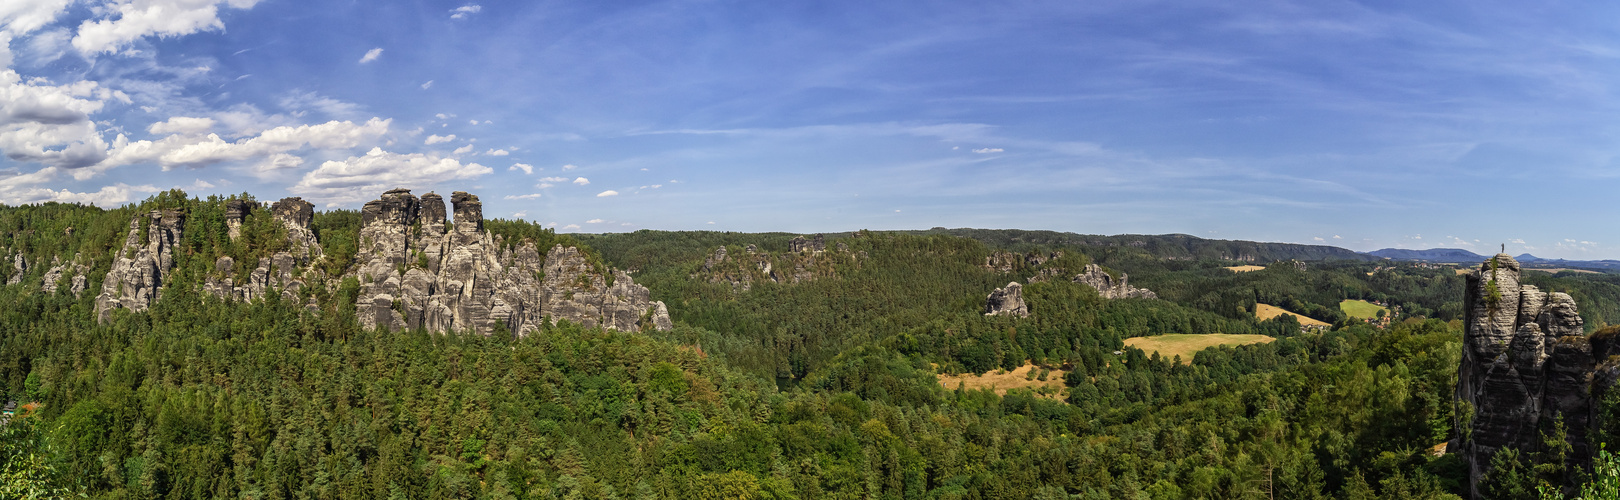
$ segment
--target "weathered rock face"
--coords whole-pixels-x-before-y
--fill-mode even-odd
[[[273,203],[268,213],[286,228],[290,251],[279,252],[259,260],[256,266],[239,283],[236,276],[236,262],[232,257],[224,256],[216,260],[213,273],[203,285],[203,290],[222,298],[249,301],[264,298],[270,294],[279,292],[283,300],[296,301],[302,288],[306,285],[306,278],[317,277],[320,271],[314,269],[304,269],[311,277],[299,271],[323,254],[310,226],[313,216],[313,204],[295,196]],[[253,207],[244,204],[236,217],[238,227],[252,212]],[[230,208],[235,201],[228,203],[227,221],[231,220]]]
[[[624,272],[616,272],[611,286],[577,248],[556,246],[542,257],[531,241],[507,243],[485,231],[478,197],[461,191],[452,194],[454,230],[444,231],[445,206],[440,196],[430,193],[419,200],[406,190],[396,189],[365,205],[362,211],[361,243],[354,275],[362,284],[357,309],[362,326],[384,326],[391,329],[422,328],[432,331],[471,330],[489,335],[501,328],[520,335],[539,328],[548,318],[620,330],[637,330],[644,326],[660,329],[672,328],[665,306],[650,300],[650,293]]]
[[[1002,315],[1022,317],[1029,317],[1029,311],[1022,297],[1022,285],[1016,282],[1011,282],[1004,287],[996,289],[990,293],[986,300],[985,315],[990,316],[997,316]]]
[[[251,203],[245,200],[239,199],[233,199],[226,202],[225,220],[228,230],[228,237],[234,241],[240,236],[240,229],[247,215],[251,209]]]
[[[1101,267],[1094,264],[1088,264],[1082,273],[1073,278],[1073,282],[1085,284],[1097,290],[1102,297],[1107,299],[1140,298],[1157,299],[1156,294],[1150,290],[1132,287],[1128,283],[1128,275],[1122,272],[1117,282],[1105,271]]]
[[[6,285],[15,285],[21,283],[29,267],[27,259],[20,253],[13,257],[13,265],[14,271]]]
[[[1064,254],[1060,251],[1049,253],[1033,252],[1022,254],[999,250],[986,257],[986,262],[982,267],[989,270],[1005,273],[1009,273],[1026,268],[1038,267],[1051,260],[1059,258]]]
[[[113,265],[103,282],[103,288],[96,300],[96,314],[99,321],[107,321],[113,309],[124,308],[136,311],[144,310],[159,297],[161,287],[174,265],[173,249],[182,238],[183,216],[176,211],[153,211],[147,214],[136,214],[131,220],[128,236]],[[143,220],[147,224],[146,239],[141,238]]]
[[[1593,454],[1587,439],[1595,422],[1591,388],[1598,361],[1608,359],[1610,346],[1588,338],[1572,297],[1564,293],[1545,293],[1530,285],[1520,283],[1520,265],[1507,254],[1498,254],[1467,276],[1464,343],[1457,387],[1457,398],[1473,407],[1473,417],[1458,434],[1471,437],[1461,444],[1474,489],[1487,471],[1492,455],[1508,446],[1523,451],[1537,450],[1557,419],[1563,420],[1572,451],[1569,456],[1571,465],[1585,465]]]
[[[817,234],[811,240],[801,236],[796,237],[790,241],[790,251],[794,253],[821,252],[825,250],[826,246],[824,240],[823,235]]]
[[[52,267],[44,274],[40,288],[46,293],[55,293],[60,284],[65,284],[69,287],[69,291],[76,297],[80,296],[87,286],[87,278],[85,274],[90,269],[82,263],[77,255],[67,263],[62,263],[59,257],[53,258]],[[67,282],[63,283],[65,276]]]

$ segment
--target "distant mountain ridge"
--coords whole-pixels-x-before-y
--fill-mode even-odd
[[[1372,256],[1397,260],[1409,260],[1472,265],[1485,260],[1489,257],[1466,250],[1442,248],[1420,250],[1387,248],[1364,254]],[[1518,262],[1530,268],[1572,268],[1620,272],[1620,260],[1573,260],[1540,258],[1528,253],[1514,257]]]
[[[1068,232],[1039,230],[954,228],[937,227],[926,231],[899,231],[914,234],[946,234],[978,240],[990,246],[1017,250],[1025,246],[1052,245],[1065,245],[1111,247],[1134,247],[1160,258],[1182,260],[1215,259],[1262,263],[1292,259],[1307,261],[1334,260],[1377,260],[1373,256],[1334,246],[1209,239],[1183,234],[1147,235],[1087,235]]]

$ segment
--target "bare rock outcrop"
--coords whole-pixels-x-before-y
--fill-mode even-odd
[[[1128,283],[1128,274],[1122,273],[1117,281],[1108,273],[1099,266],[1092,264],[1088,264],[1081,273],[1073,278],[1073,282],[1085,284],[1097,290],[1102,297],[1109,299],[1138,298],[1157,299],[1156,294],[1148,289],[1132,287]]]
[[[823,235],[817,234],[812,238],[807,238],[800,236],[793,238],[790,242],[790,251],[794,253],[820,252],[825,251],[826,246]]]
[[[225,221],[227,226],[229,238],[234,241],[240,236],[240,229],[244,222],[246,217],[252,208],[252,202],[242,199],[232,199],[226,202],[225,209]]]
[[[6,285],[15,285],[21,283],[29,268],[29,264],[25,256],[20,253],[13,257],[13,272]]]
[[[106,321],[114,309],[124,308],[136,311],[146,310],[160,295],[162,286],[174,265],[174,247],[181,241],[184,215],[172,210],[156,210],[146,214],[132,216],[127,237],[103,283],[102,289],[96,300],[96,314],[99,321]]]
[[[88,278],[84,275],[89,269],[77,255],[66,263],[61,262],[60,256],[53,258],[52,267],[44,274],[40,289],[46,293],[55,293],[60,285],[67,285],[70,291],[75,297],[79,297],[87,287]]]
[[[501,329],[521,335],[539,328],[548,320],[567,320],[587,326],[634,331],[645,326],[661,330],[671,328],[666,306],[650,300],[650,292],[622,271],[613,273],[611,283],[577,248],[556,246],[542,256],[532,241],[508,242],[484,230],[481,205],[477,196],[463,192],[451,193],[453,227],[446,231],[444,199],[432,192],[418,199],[405,189],[394,189],[364,206],[362,213],[361,243],[354,275],[362,285],[356,309],[364,327],[383,326],[390,329],[421,328],[431,331],[468,330],[489,334]]]
[[[286,231],[290,251],[283,251],[258,259],[254,268],[238,277],[236,260],[229,256],[218,257],[214,265],[214,271],[203,285],[203,290],[221,298],[248,301],[264,298],[278,292],[284,300],[297,301],[301,290],[306,284],[306,273],[318,276],[319,271],[308,267],[311,262],[321,257],[322,250],[310,226],[313,219],[314,205],[297,197],[283,199],[271,205],[269,213]],[[227,203],[227,224],[234,229],[240,227],[247,217],[253,216],[253,204],[233,200]],[[235,226],[230,226],[233,217],[236,221]]]
[[[790,239],[788,252],[777,255],[761,251],[756,245],[748,244],[742,253],[731,253],[723,246],[719,247],[705,259],[700,272],[693,275],[693,279],[705,279],[712,283],[726,283],[731,285],[734,291],[748,291],[757,283],[795,284],[838,276],[838,267],[856,265],[865,258],[865,252],[851,253],[847,244],[838,241],[833,252],[826,251],[827,246],[823,236],[818,234],[811,238],[801,236]]]
[[[1016,282],[1011,282],[1004,287],[996,289],[989,294],[986,300],[985,315],[990,316],[1002,316],[1000,315],[1023,317],[1029,317],[1029,310],[1022,297],[1022,285]]]
[[[1594,374],[1603,379],[1599,362],[1610,359],[1612,343],[1587,337],[1573,298],[1562,292],[1544,292],[1520,281],[1520,264],[1507,254],[1498,254],[1467,275],[1464,343],[1456,392],[1457,398],[1473,409],[1472,419],[1460,423],[1459,435],[1470,438],[1458,444],[1470,468],[1471,487],[1476,489],[1496,452],[1509,447],[1527,451],[1537,450],[1557,419],[1563,420],[1572,450],[1568,457],[1571,466],[1583,466],[1589,462],[1593,452],[1587,438],[1596,423],[1592,392],[1613,384],[1593,384]]]

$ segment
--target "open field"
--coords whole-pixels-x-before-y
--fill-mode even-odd
[[[1225,267],[1235,272],[1249,272],[1253,271],[1264,270],[1265,268],[1264,266],[1252,265],[1244,265],[1240,266]]]
[[[1364,319],[1373,319],[1377,318],[1377,312],[1386,308],[1372,303],[1361,300],[1345,300],[1340,303],[1340,309],[1348,315],[1352,317]]]
[[[1456,269],[1454,271],[1456,275],[1463,275],[1467,274],[1473,270],[1471,269]]]
[[[1278,307],[1266,304],[1256,304],[1255,316],[1262,321],[1284,314],[1294,315],[1302,326],[1332,326],[1325,322],[1293,313]]]
[[[1170,358],[1179,355],[1183,363],[1190,363],[1194,353],[1213,346],[1222,345],[1233,346],[1272,342],[1274,338],[1262,335],[1218,334],[1167,334],[1147,337],[1135,337],[1123,340],[1126,345],[1140,349],[1148,353],[1158,352],[1161,357]]]
[[[1555,274],[1559,272],[1568,271],[1578,273],[1603,274],[1601,273],[1602,272],[1584,269],[1560,268],[1524,268],[1524,270],[1541,271]]]
[[[1034,365],[1027,363],[1016,369],[999,375],[997,370],[993,370],[981,376],[970,374],[951,375],[939,374],[938,378],[942,386],[948,390],[954,390],[960,385],[969,390],[993,388],[998,395],[1005,395],[1009,389],[1021,388],[1039,389],[1042,385],[1054,388],[1050,395],[1045,397],[1059,398],[1063,391],[1064,387],[1063,377],[1064,371],[1055,369],[1050,371],[1045,381],[1033,379],[1026,380],[1026,374],[1032,370],[1039,370]]]

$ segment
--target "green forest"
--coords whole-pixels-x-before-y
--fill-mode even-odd
[[[221,300],[200,290],[221,255],[243,266],[279,249],[286,235],[271,217],[249,217],[238,239],[226,237],[225,202],[251,195],[197,199],[173,190],[117,210],[59,204],[0,207],[0,248],[31,265],[1,267],[0,328],[0,392],[24,405],[0,430],[0,497],[339,499],[452,498],[936,499],[1467,498],[1467,468],[1455,454],[1434,455],[1469,414],[1453,403],[1462,339],[1464,280],[1453,268],[1332,257],[1318,247],[1185,242],[1131,245],[1128,238],[1075,239],[993,231],[854,232],[826,236],[826,250],[810,257],[789,251],[793,233],[642,232],[565,236],[525,221],[486,221],[505,241],[581,247],[597,268],[629,269],[676,321],[670,331],[618,332],[557,320],[527,335],[364,329],[356,319],[353,279],[304,288],[297,303],[274,294],[248,303]],[[156,208],[187,213],[187,230],[162,296],[145,312],[118,311],[104,324],[95,319],[95,297],[136,215]],[[1591,471],[1564,469],[1552,446],[1507,457],[1486,484],[1493,499],[1591,495],[1620,476],[1611,460]],[[1620,274],[1526,274],[1528,283],[1573,295],[1589,332],[1620,323]],[[326,256],[315,265],[334,278],[353,265],[361,215],[339,210],[317,213],[312,225]],[[1185,360],[1127,347],[1124,339],[1171,333],[1266,334],[1275,342],[1206,349]],[[1027,364],[1063,373],[1061,391],[971,389],[941,386],[939,376],[1010,371]],[[751,246],[778,269],[807,268],[805,280],[753,280],[745,290],[704,266],[717,247],[744,256]],[[1157,293],[1158,299],[1104,299],[1094,288],[1065,279],[1093,262]],[[40,289],[49,262],[76,258],[89,268],[86,293]],[[987,293],[1012,281],[1022,282],[1028,318],[983,315]],[[1376,300],[1400,311],[1386,327],[1349,317],[1337,305],[1344,299]],[[1306,330],[1290,315],[1259,322],[1255,304],[1271,304],[1333,326]],[[1059,257],[1002,271],[985,264],[1002,251]],[[1240,251],[1258,252],[1265,270],[1233,273]],[[1601,411],[1620,412],[1616,396]]]

